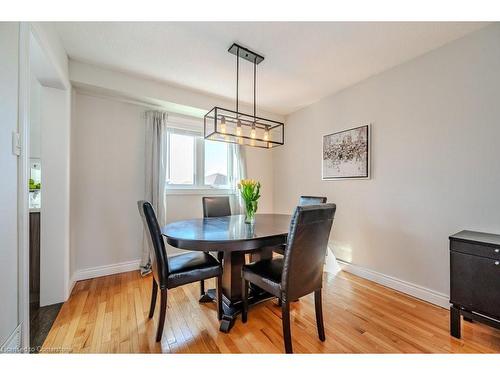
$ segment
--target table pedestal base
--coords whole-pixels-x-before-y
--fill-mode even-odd
[[[199,303],[206,303],[214,301],[214,297],[213,299],[206,291],[205,294],[202,295],[199,300]]]
[[[238,301],[232,303],[223,295],[223,315],[220,324],[220,331],[226,333],[230,331],[234,324],[238,314],[240,314],[242,309],[242,301]],[[249,306],[262,302],[271,298],[275,298],[276,297],[254,286],[252,286],[249,291],[248,302]],[[204,303],[214,301],[216,300],[216,289],[209,289],[200,299],[200,303]]]

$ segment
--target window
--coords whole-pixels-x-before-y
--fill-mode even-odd
[[[214,186],[229,186],[229,173],[228,168],[229,164],[228,162],[229,156],[228,143],[205,140],[204,143],[204,184]]]
[[[195,150],[195,139],[192,135],[171,133],[173,134],[169,134],[169,148],[168,146],[169,154],[169,183],[175,185],[192,185],[194,182],[194,170],[195,166],[194,162]]]
[[[230,144],[222,142],[204,140],[201,134],[195,131],[172,128],[168,128],[168,152],[167,189],[229,189],[231,184],[232,176],[232,152]]]

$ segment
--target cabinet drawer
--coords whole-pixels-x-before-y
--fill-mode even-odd
[[[485,314],[500,319],[500,262],[496,260],[465,254],[458,252],[450,251],[450,298],[452,303],[460,305],[469,310]]]
[[[495,246],[484,245],[480,244],[476,244],[460,241],[454,240],[450,240],[450,250],[472,255],[486,257],[497,260],[500,260],[500,246],[495,247]]]

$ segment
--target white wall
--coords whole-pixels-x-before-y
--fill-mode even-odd
[[[70,286],[72,290],[74,283],[74,276],[76,269],[76,255],[73,244],[73,235],[74,231],[71,220],[73,213],[71,209],[71,195],[75,188],[74,183],[75,185],[74,173],[72,170],[73,164],[72,162],[74,157],[74,147],[72,147],[72,140],[73,136],[72,133],[76,123],[75,109],[76,107],[76,92],[74,88],[71,89],[70,120],[70,217],[69,221],[70,225],[69,237],[70,239],[69,264]]]
[[[113,92],[146,102],[160,105],[168,111],[193,116],[202,116],[215,106],[227,108],[234,108],[235,102],[219,96],[171,85],[132,74],[120,72],[73,60],[69,61],[69,70],[71,81],[75,87],[84,88],[90,88],[94,91],[101,90],[105,93]],[[283,121],[283,116],[260,110],[257,115],[279,121]],[[252,114],[253,106],[247,103],[240,103],[240,111]]]
[[[38,22],[30,24],[30,75],[39,82],[33,85],[30,99],[34,104],[34,113],[38,101],[39,117],[30,119],[30,134],[33,138],[33,147],[30,151],[35,154],[39,152],[42,164],[41,240],[40,258],[40,302],[42,306],[65,301],[70,293],[69,202],[70,185],[69,168],[71,85],[69,81],[68,59],[57,34],[50,23]],[[36,130],[38,124],[41,133],[36,140]]]
[[[69,243],[70,167],[70,136],[69,115],[70,99],[69,90],[64,90],[42,86],[40,95],[41,108],[40,119],[42,132],[41,140],[42,178],[40,266],[40,305],[44,306],[65,301],[69,291]]]
[[[144,167],[144,130],[141,126],[143,107],[136,106],[75,93],[71,141],[71,247],[75,260],[75,271],[133,260],[140,258],[139,246],[142,240],[137,210],[136,202],[144,196],[144,179],[141,172]]]
[[[134,261],[140,258],[142,242],[142,224],[137,210],[136,201],[144,198],[144,160],[145,126],[144,113],[147,108],[117,100],[77,92],[74,98],[72,132],[71,161],[71,247],[75,260],[75,272],[77,277],[84,270],[126,262]],[[266,150],[247,150],[248,175],[263,181],[263,196],[259,212],[273,212],[272,167],[271,153]],[[170,195],[167,199],[167,220],[171,221],[202,216],[201,195]]]
[[[29,158],[41,158],[41,126],[40,122],[41,110],[41,86],[39,82],[35,76],[31,76],[30,99],[30,149]]]
[[[18,258],[17,191],[18,187],[17,158],[12,152],[11,141],[13,132],[18,130],[17,122],[18,118],[18,63],[19,23],[0,22],[0,155],[0,169],[2,174],[0,186],[0,299],[1,303],[0,316],[0,348],[18,325]]]
[[[498,141],[500,137],[500,24],[486,28],[320,101],[289,116],[286,121],[285,146],[274,150],[274,204],[277,212],[290,212],[300,194],[325,195],[338,206],[332,236],[335,252],[338,257],[371,270],[445,294],[449,293],[449,265],[448,236],[462,229],[500,233],[500,170]],[[372,122],[372,180],[321,181],[321,149],[322,135]]]
[[[35,59],[39,58],[38,53],[42,54],[41,59],[39,66],[41,69],[37,71],[44,77],[39,77],[42,83],[47,86],[62,88],[70,88],[69,75],[69,68],[68,57],[57,32],[51,22],[31,22],[30,24],[33,36],[40,50],[34,51]]]

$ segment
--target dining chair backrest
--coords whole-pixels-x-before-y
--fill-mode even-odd
[[[284,261],[282,277],[282,297],[289,301],[294,300],[322,288],[322,281],[323,269],[329,237],[336,209],[336,204],[327,204],[304,206],[298,206],[295,211],[292,218],[288,237],[287,246],[284,255]]]
[[[323,204],[327,202],[327,198],[325,197],[311,196],[300,196],[299,201],[299,206],[312,205]]]
[[[203,211],[203,217],[216,217],[229,216],[232,214],[231,211],[229,196],[216,196],[212,197],[202,197]]]
[[[155,212],[150,202],[146,201],[137,201],[138,207],[143,223],[151,254],[151,262],[154,277],[161,288],[165,288],[169,272],[168,259],[161,231],[156,216]]]

